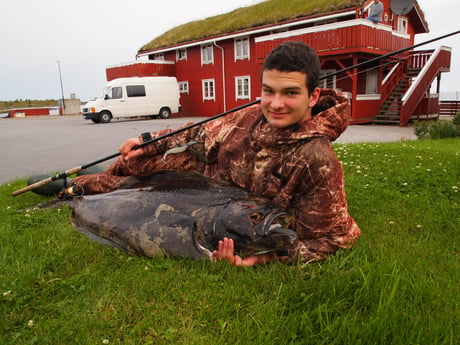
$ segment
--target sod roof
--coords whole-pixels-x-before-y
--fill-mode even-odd
[[[154,39],[139,49],[138,53],[143,53],[148,51],[178,44],[253,28],[319,14],[337,11],[361,6],[366,0],[266,0],[254,5],[236,9],[228,13],[214,16],[180,25],[169,30]]]

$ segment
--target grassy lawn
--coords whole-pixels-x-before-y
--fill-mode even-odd
[[[323,262],[296,266],[273,264],[244,269],[232,267],[228,264],[163,258],[154,259],[131,257],[120,251],[91,242],[70,226],[68,209],[22,212],[17,211],[45,200],[31,192],[12,198],[11,192],[24,186],[24,179],[0,187],[0,344],[277,344],[460,344],[460,139],[444,139],[382,144],[351,144],[334,146],[345,170],[350,212],[362,228],[363,236],[352,250],[341,252]]]

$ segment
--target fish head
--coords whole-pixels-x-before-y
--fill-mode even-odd
[[[259,255],[276,252],[285,252],[295,247],[298,241],[298,235],[294,230],[287,228],[292,222],[292,216],[281,210],[268,200],[252,196],[248,198],[237,200],[233,200],[219,209],[218,213],[215,217],[214,231],[210,245],[216,250],[219,241],[226,237],[234,241],[235,252],[242,256],[246,256]]]

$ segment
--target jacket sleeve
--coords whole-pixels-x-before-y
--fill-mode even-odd
[[[343,170],[340,162],[337,158],[329,141],[324,138],[318,138],[312,141],[304,160],[303,167],[299,167],[296,173],[298,174],[297,183],[291,204],[291,211],[294,216],[294,228],[298,233],[300,239],[296,255],[301,262],[308,262],[322,259],[342,248],[350,248],[360,236],[360,229],[348,212],[345,190]]]
[[[143,148],[144,152],[144,156],[148,157],[157,155],[165,153],[168,149],[178,145],[182,145],[192,141],[193,138],[200,129],[200,125],[195,127],[182,131],[174,135],[168,136],[167,137],[154,142],[148,145]],[[152,139],[156,139],[164,136],[169,134],[173,132],[173,130],[169,128],[154,132],[151,132]],[[191,121],[178,128],[177,130],[184,128],[193,124]]]
[[[241,120],[247,118],[248,110],[241,110],[234,113],[229,114],[224,117],[210,121],[161,140],[145,147],[144,150],[146,156],[153,156],[165,153],[167,150],[179,145],[183,145],[192,141],[197,143],[186,151],[202,162],[209,164],[215,163],[220,146],[222,142],[227,136],[231,132],[240,125]],[[151,133],[152,138],[157,138],[172,132],[171,128]],[[188,123],[178,129],[183,128],[191,125],[193,123]],[[255,116],[257,115],[257,110],[249,112]],[[254,106],[247,109],[258,109]]]

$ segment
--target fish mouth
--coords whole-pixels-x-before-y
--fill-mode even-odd
[[[278,227],[273,231],[266,237],[261,239],[260,241],[249,244],[243,251],[245,256],[254,256],[267,254],[272,253],[277,253],[278,255],[285,256],[289,249],[293,249],[298,241],[298,235],[294,230],[280,227]]]
[[[292,222],[292,216],[283,212],[271,214],[266,217],[260,227],[255,231],[258,236],[257,241],[249,242],[241,251],[244,256],[252,255],[260,255],[277,252],[285,252],[294,247],[298,241],[298,234],[293,230],[286,227]]]
[[[290,215],[285,212],[277,212],[279,213],[268,214],[264,219],[263,223],[256,228],[256,234],[260,236],[268,236],[272,230],[278,227],[287,227],[290,223],[292,219]]]

